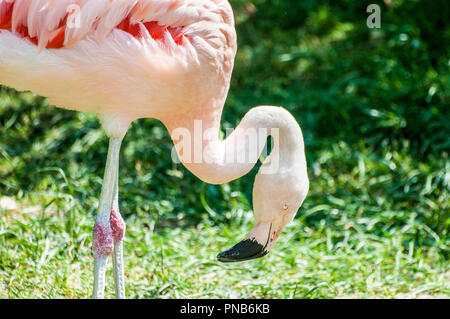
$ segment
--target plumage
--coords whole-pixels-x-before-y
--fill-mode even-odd
[[[197,0],[178,1],[160,0],[16,0],[12,1],[0,0],[0,83],[22,90],[29,90],[47,97],[52,104],[68,109],[93,112],[98,115],[109,135],[119,137],[124,135],[129,124],[137,118],[152,117],[163,120],[190,110],[215,107],[201,103],[219,97],[217,105],[224,101],[230,80],[236,46],[236,40],[231,9],[227,1]],[[140,31],[139,38],[120,28],[125,21],[138,26]],[[64,30],[64,42],[61,48],[45,48],[59,35],[58,30]],[[153,38],[149,32],[153,25],[154,32],[164,33],[162,37]],[[207,77],[210,83],[207,91],[201,89]],[[167,96],[179,96],[179,101],[168,100]],[[11,27],[7,21],[9,13],[11,17]],[[199,98],[185,98],[195,95]]]

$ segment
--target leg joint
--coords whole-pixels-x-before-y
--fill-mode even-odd
[[[110,225],[112,230],[112,234],[114,241],[115,244],[123,239],[126,227],[126,223],[125,222],[120,214],[119,210],[117,208],[113,208],[111,211],[110,218]]]
[[[96,257],[103,256],[109,256],[113,249],[113,238],[111,229],[101,223],[96,223],[93,230],[93,247],[94,253]]]

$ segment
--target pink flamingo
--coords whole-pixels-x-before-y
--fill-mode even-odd
[[[248,173],[258,160],[268,136],[273,136],[275,146],[256,176],[253,191],[255,226],[243,241],[217,256],[218,260],[227,262],[247,260],[264,256],[274,245],[284,226],[292,220],[307,194],[309,188],[302,132],[294,117],[283,108],[266,106],[253,108],[244,117],[235,131],[224,140],[219,139],[221,113],[229,88],[236,50],[236,36],[232,9],[227,0],[0,0],[0,83],[21,90],[29,90],[48,98],[49,102],[62,108],[92,112],[97,115],[110,139],[110,143],[98,211],[93,233],[93,248],[95,257],[94,298],[104,297],[106,262],[112,252],[115,274],[116,297],[125,298],[123,263],[123,240],[125,225],[118,210],[118,167],[121,142],[131,122],[140,118],[156,118],[163,122],[171,134],[179,157],[185,166],[199,178],[207,183],[218,184],[229,182]],[[235,160],[243,154],[244,160]]]

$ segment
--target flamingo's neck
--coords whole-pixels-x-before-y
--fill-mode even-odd
[[[268,135],[272,136],[274,144],[271,152],[262,165],[259,174],[278,174],[295,169],[306,172],[306,163],[304,151],[304,144],[301,129],[291,114],[282,108],[276,107],[258,107],[249,111],[242,120],[238,127],[223,141],[220,137],[220,125],[216,115],[208,121],[191,119],[183,123],[182,127],[167,125],[173,139],[178,156],[183,163],[191,172],[204,181],[213,184],[222,184],[238,178],[248,173],[255,165],[264,149]]]

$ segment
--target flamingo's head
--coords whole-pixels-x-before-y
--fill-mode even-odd
[[[307,194],[309,187],[309,182],[306,174],[302,174],[304,170],[289,171],[282,174],[272,175],[267,175],[257,174],[253,191],[253,200],[255,219],[255,225],[246,238],[228,250],[220,253],[217,257],[219,261],[226,262],[238,262],[263,257],[272,249],[285,226],[292,221],[303,202]]]

